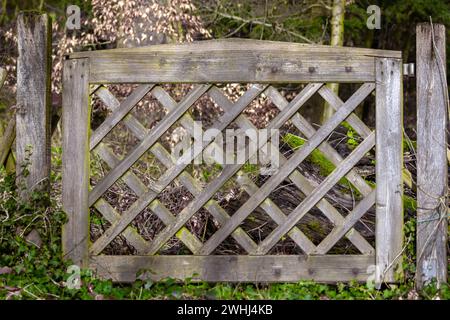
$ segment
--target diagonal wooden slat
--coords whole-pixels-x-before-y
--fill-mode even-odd
[[[148,192],[148,189],[134,173],[130,170],[123,175],[122,179],[127,186],[139,197]],[[176,236],[194,253],[199,247],[199,242],[201,247],[201,241],[197,239],[195,235],[191,234],[187,228],[183,227]],[[97,153],[111,168],[116,166],[121,160],[106,146],[101,142],[97,148]],[[174,219],[170,212],[160,203],[156,201],[155,207],[158,212],[152,210],[162,221],[166,225],[172,223]],[[110,211],[105,205],[106,202],[100,198],[95,204],[95,208],[103,214],[104,213],[111,217],[111,219],[107,218],[111,224],[115,223],[120,217],[120,215],[112,215]],[[140,240],[136,240],[134,236],[127,236],[126,232],[129,227],[127,227],[123,233],[125,237],[140,253],[144,253],[148,247],[148,243],[146,241],[144,250],[143,248],[144,244]]]
[[[318,245],[315,251],[316,254],[326,254],[352,227],[356,223],[375,203],[376,190],[374,190],[367,196],[358,203],[358,204],[343,220],[341,224],[335,226],[331,233],[327,235],[325,239]]]
[[[125,238],[136,250],[137,254],[143,254],[148,246],[148,242],[138,233],[136,229],[129,225],[122,233]],[[109,203],[102,199],[99,199],[95,205],[95,207],[100,213],[108,222],[112,224],[118,219],[120,219],[120,215]]]
[[[202,242],[185,227],[182,227],[176,235],[188,248],[195,255],[202,246]],[[176,219],[170,211],[160,202],[160,201],[156,200],[151,203],[149,207],[163,222],[166,226],[170,225],[174,223]]]
[[[203,188],[190,174],[185,171],[183,171],[178,178],[181,183],[194,197],[198,197],[203,192]],[[257,249],[257,244],[248,236],[242,228],[239,227],[232,233],[232,237],[248,252],[252,252]],[[218,202],[212,199],[205,204],[205,207],[220,224],[224,224],[230,217],[228,213],[220,206]],[[158,160],[169,165],[175,164],[175,159],[168,153],[164,147],[159,144],[155,144],[153,148],[154,155],[158,158]]]
[[[219,176],[205,187],[205,192],[203,193],[180,212],[176,223],[162,231],[154,240],[151,244],[151,246],[147,253],[150,254],[155,254],[163,244],[169,240],[173,235],[178,230],[217,192],[223,184],[237,172],[243,165],[243,164],[226,165]],[[269,129],[276,129],[282,126],[289,117],[290,115],[295,113],[323,84],[309,84],[291,103],[291,107],[287,113],[277,115],[268,126]],[[229,117],[229,115],[233,115],[233,120],[240,114],[243,109],[239,110],[235,105],[230,111],[224,114],[224,117]],[[246,153],[246,161],[250,155]],[[263,147],[266,142],[262,141]],[[230,235],[234,230],[227,234]],[[230,221],[234,218],[232,218],[227,221]]]
[[[100,253],[117,235],[121,233],[132,220],[150,203],[157,197],[158,193],[152,190],[150,190],[142,196],[122,215],[121,220],[112,225],[91,247],[90,252],[95,255]],[[218,120],[213,126],[220,132],[226,128],[242,111],[258,95],[265,90],[266,86],[260,85],[254,85],[237,101],[232,110],[221,117]],[[186,152],[176,165],[166,171],[155,186],[155,189],[159,192],[169,185],[187,166],[190,161],[199,155],[210,143],[204,143],[200,149],[193,152]],[[124,162],[129,156],[123,160],[114,170],[118,171],[113,176],[115,182],[128,168]],[[108,182],[103,184],[102,188],[109,188],[112,183]],[[158,137],[164,133],[163,129],[157,133]],[[203,93],[207,91],[211,86],[204,87]],[[169,236],[169,238],[182,227],[182,225]],[[100,196],[95,195],[94,197],[95,201]],[[105,191],[97,191],[101,195]],[[184,105],[181,109],[187,110]],[[177,119],[182,115],[177,114]],[[146,142],[146,144],[150,144],[149,148],[152,144]],[[148,140],[147,137],[144,141]],[[91,201],[95,202],[92,198]],[[167,227],[163,232],[168,229]],[[178,110],[173,112],[178,112]]]
[[[231,232],[272,192],[273,188],[281,183],[286,177],[292,173],[296,168],[314,149],[318,147],[325,138],[349,115],[360,102],[364,100],[367,95],[371,93],[376,86],[373,84],[364,84],[352,96],[332,117],[327,123],[322,126],[310,140],[305,143],[303,147],[294,154],[285,165],[260,188],[258,192],[253,195],[240,209],[236,211],[231,219],[205,243],[199,254],[210,254],[216,247],[219,244],[226,239]],[[293,114],[297,111],[296,109]]]
[[[304,117],[297,113],[292,117],[291,121],[302,134],[308,139],[312,137],[315,134],[316,130]],[[373,190],[362,177],[358,174],[354,168],[345,176],[357,189],[362,195],[366,196]],[[318,148],[336,167],[343,161],[342,157],[328,142],[324,141]],[[288,102],[274,87],[269,87],[266,91],[267,95],[276,106],[282,111],[288,106]]]
[[[306,237],[302,231],[296,227],[288,232],[288,236],[308,255],[315,251],[315,246],[308,237]],[[268,198],[261,203],[261,208],[279,225],[285,222],[286,216],[284,212],[271,200]],[[254,183],[246,174],[238,174],[237,181],[244,189],[250,196],[254,194],[258,191],[258,187]],[[255,249],[252,253],[256,252]]]
[[[362,120],[361,121],[357,115],[352,112],[346,120],[361,137],[364,138],[368,137],[372,131]],[[329,87],[323,86],[319,92],[319,93],[332,108],[336,111],[340,109],[344,103]]]
[[[123,118],[123,121],[126,127],[140,140],[144,139],[148,134],[148,130],[130,113]],[[113,111],[120,107],[120,103],[117,99],[108,89],[102,86],[95,91],[95,95],[107,106],[109,110]]]
[[[142,100],[145,96],[155,85],[142,85],[136,89],[121,103],[119,107],[115,109],[112,113],[93,133],[90,140],[90,151],[115,127],[131,110],[138,102]]]
[[[285,223],[279,226],[260,244],[257,252],[260,254],[265,254],[278,242],[280,238],[292,228],[330,189],[369,151],[375,146],[375,133],[372,133],[357,147],[353,151],[332,173],[323,180],[315,190],[315,192],[306,197],[300,205],[290,213]]]
[[[147,136],[113,169],[106,175],[100,183],[96,185],[89,195],[89,205],[92,206],[108,188],[112,185],[152,146],[199,98],[210,88],[210,85],[198,85],[182,100],[175,111],[171,112],[152,130],[152,134]]]
[[[359,234],[356,230],[350,230],[353,231],[346,234],[346,235],[351,242],[356,246],[361,253],[370,255],[374,253],[374,248],[368,243],[366,239]],[[316,205],[333,224],[338,224],[342,222],[343,218],[339,212],[324,198],[319,201],[317,205]],[[306,196],[314,192],[315,187],[313,187],[309,180],[302,175],[298,170],[294,170],[289,178]],[[230,102],[219,89],[213,88],[208,93],[212,99],[223,106]],[[236,122],[240,128],[244,130],[251,129],[257,129],[245,116],[241,115],[236,120]],[[271,149],[271,155],[278,155],[280,164],[282,165],[288,160],[280,153],[278,149],[273,147],[269,142],[268,145]],[[260,151],[264,151],[263,147]],[[269,198],[264,201],[270,200]],[[260,205],[263,206],[264,202]],[[274,217],[272,218],[276,221]]]

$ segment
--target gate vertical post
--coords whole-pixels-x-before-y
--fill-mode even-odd
[[[416,283],[418,290],[435,278],[439,285],[447,282],[447,192],[447,131],[448,101],[446,75],[445,29],[444,25],[424,23],[417,26],[417,60],[417,174],[417,253]]]
[[[402,197],[403,193],[402,170],[403,165],[402,94],[402,59],[378,58],[375,60],[376,78],[376,177],[377,181],[376,192],[376,282],[379,287],[382,282],[395,282],[401,274],[401,258],[403,234],[403,208]]]
[[[63,253],[65,258],[71,259],[73,263],[86,268],[88,264],[89,220],[88,192],[89,188],[89,148],[90,114],[89,87],[89,59],[71,59],[64,62],[63,79],[63,100],[62,117],[63,147],[62,160],[63,164],[62,173],[62,195],[63,209],[68,216],[68,220],[63,229]]]
[[[17,89],[16,128],[16,174],[19,193],[22,199],[28,201],[31,191],[41,191],[48,194],[50,190],[51,142],[51,116],[50,112],[51,98],[51,20],[47,14],[38,14],[30,12],[19,13],[17,23],[18,45],[19,56],[17,63]]]

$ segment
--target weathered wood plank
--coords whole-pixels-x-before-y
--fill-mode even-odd
[[[33,190],[45,192],[50,192],[50,164],[51,152],[50,148],[51,128],[51,89],[50,85],[51,69],[51,20],[47,14],[40,15],[35,13],[28,12],[19,14],[17,21],[18,47],[19,56],[17,63],[17,98],[16,121],[16,181],[19,187],[20,194],[23,199],[27,200]]]
[[[109,256],[101,255],[92,257],[90,267],[95,270],[98,276],[120,282],[131,282],[136,280],[136,272],[146,270],[141,278],[156,281],[167,278],[184,279],[191,278],[195,281],[226,282],[297,282],[301,280],[312,280],[320,282],[334,282],[339,281],[346,282],[354,280],[362,282],[367,281],[370,275],[367,271],[375,262],[375,256],[349,255],[305,256],[301,255],[233,256]]]
[[[88,81],[89,65],[87,59],[77,59],[64,61],[63,80],[64,90],[62,100],[63,100],[62,127],[63,138],[62,145],[63,150],[62,157],[63,166],[62,171],[62,206],[68,217],[68,221],[63,228],[63,252],[65,257],[71,259],[75,264],[86,266],[88,262],[89,220],[88,190],[89,186],[89,142],[90,120],[89,85]]]
[[[220,83],[229,82],[261,82],[265,83],[288,82],[366,82],[375,80],[375,76],[373,61],[375,56],[389,56],[400,57],[400,52],[355,48],[335,48],[327,46],[305,46],[296,44],[280,42],[273,42],[221,40],[217,41],[205,41],[181,45],[164,45],[124,50],[118,49],[70,54],[71,58],[89,56],[92,62],[91,71],[91,80],[96,83],[153,82],[186,82],[195,83],[216,82]]]
[[[108,55],[111,54],[117,55],[135,53],[147,53],[162,54],[165,52],[180,53],[189,53],[192,51],[208,51],[212,53],[224,51],[236,52],[255,51],[269,51],[302,53],[314,55],[326,54],[330,55],[337,54],[342,54],[358,56],[399,58],[403,57],[401,51],[381,50],[368,48],[348,47],[335,47],[327,45],[311,45],[291,42],[271,41],[263,40],[265,41],[237,38],[232,38],[228,39],[219,39],[198,41],[187,43],[167,44],[155,45],[131,48],[122,48],[106,50],[75,52],[69,55],[70,58],[77,58]]]
[[[302,148],[293,155],[286,164],[281,167],[276,175],[273,175],[249,200],[236,211],[231,219],[205,243],[200,253],[203,254],[209,254],[215,249],[215,245],[222,242],[261,202],[265,200],[275,187],[279,185],[283,180],[293,172],[296,168],[314,149],[318,147],[327,136],[353,111],[355,107],[371,93],[375,87],[373,84],[364,84],[355,93],[333,116],[326,124],[319,129],[313,137],[304,144]],[[275,121],[274,119],[271,123]]]
[[[383,282],[395,282],[401,274],[401,255],[403,235],[403,204],[402,197],[403,193],[402,170],[403,165],[402,94],[402,63],[400,59],[376,58],[376,74],[377,78],[376,99],[376,177],[377,184],[376,205],[376,227],[377,269],[376,282],[378,286]]]
[[[446,35],[444,25],[436,24],[432,27],[429,23],[417,25],[417,164],[417,262],[416,283],[419,289],[435,278],[439,285],[447,283],[447,239],[448,235],[447,224],[447,147],[447,115],[448,101],[446,97],[447,86],[446,81]],[[434,30],[434,45],[433,42],[433,28]]]
[[[0,91],[3,87],[7,76],[7,73],[5,69],[1,67],[0,68]]]

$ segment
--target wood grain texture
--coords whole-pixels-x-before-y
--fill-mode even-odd
[[[65,60],[63,74],[63,97],[62,130],[63,136],[62,147],[63,151],[62,156],[63,167],[62,172],[62,206],[68,217],[68,221],[63,227],[63,253],[65,258],[71,259],[73,263],[83,266],[88,266],[89,220],[89,207],[88,200],[89,178],[89,147],[90,113],[88,73],[89,69],[88,59]]]
[[[416,278],[418,289],[435,278],[439,285],[447,283],[447,239],[448,235],[447,224],[447,147],[447,104],[445,91],[447,90],[446,77],[446,40],[445,27],[439,24],[433,25],[435,49],[433,43],[432,27],[429,23],[417,25],[417,209],[417,257],[418,257]]]
[[[371,276],[367,273],[368,267],[375,263],[375,256],[349,255],[308,256],[300,255],[232,256],[108,256],[103,255],[92,257],[90,267],[96,271],[98,276],[120,282],[131,282],[136,280],[136,272],[141,271],[147,271],[139,278],[157,281],[169,277],[182,280],[191,278],[196,281],[224,282],[222,281],[237,282],[297,282],[301,280],[311,280],[323,282],[349,281],[353,280],[364,282]]]
[[[401,72],[402,66],[402,61],[398,59],[379,58],[375,60],[377,77],[376,98],[376,188],[376,227],[377,269],[376,282],[378,286],[383,282],[394,282],[400,279],[401,273],[401,256],[403,236],[403,185],[402,178],[403,156],[402,76]]]
[[[229,39],[225,40],[202,41],[189,44],[158,45],[131,49],[118,49],[75,53],[70,55],[71,58],[87,57],[91,58],[91,80],[95,83],[124,83],[128,82],[139,83],[164,82],[191,83],[220,82],[258,82],[262,83],[293,82],[354,82],[375,81],[375,75],[373,62],[374,56],[400,57],[401,52],[356,48],[339,48],[327,46],[308,45],[280,42]]]
[[[19,187],[21,197],[26,201],[33,190],[46,192],[50,192],[50,162],[51,152],[50,148],[51,126],[51,90],[50,86],[51,78],[51,19],[45,14],[40,15],[33,13],[21,13],[17,18],[18,48],[19,55],[17,63],[17,99],[16,122],[16,170],[17,176],[16,180]]]

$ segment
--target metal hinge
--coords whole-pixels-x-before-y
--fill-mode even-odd
[[[415,64],[413,63],[406,63],[408,64],[403,64],[403,76],[412,77],[416,76],[415,75]]]

